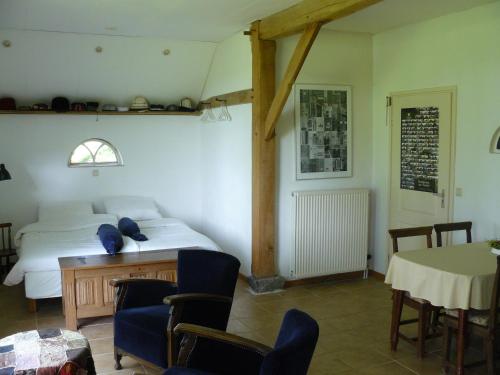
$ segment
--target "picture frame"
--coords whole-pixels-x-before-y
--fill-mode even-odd
[[[294,90],[295,112],[296,158],[296,180],[347,177],[352,177],[352,86],[339,85],[296,84]]]

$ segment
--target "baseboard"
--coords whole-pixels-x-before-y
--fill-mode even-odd
[[[362,278],[364,274],[364,271],[354,271],[356,272],[351,272],[335,274],[308,278],[293,280],[286,280],[284,286],[286,288],[303,285],[318,283],[329,281],[335,281],[350,280],[355,279]]]
[[[370,269],[369,272],[369,276],[373,277],[375,279],[380,281],[384,281],[385,279],[385,275],[376,271]]]
[[[285,280],[284,288],[311,284],[324,282],[331,281],[335,281],[352,280],[362,278],[364,275],[364,271],[354,271],[356,272],[351,272],[328,275],[294,280]],[[379,281],[385,281],[385,275],[376,271],[370,269],[368,275]],[[248,276],[247,276],[239,272],[238,279],[248,284]]]
[[[238,279],[248,284],[248,276],[245,275],[241,273],[238,274]]]

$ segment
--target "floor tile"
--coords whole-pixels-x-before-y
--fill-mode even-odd
[[[375,375],[379,374],[410,375],[441,374],[442,339],[438,338],[426,344],[428,354],[423,360],[417,359],[415,348],[401,340],[396,352],[390,351],[389,336],[392,303],[390,288],[382,282],[370,279],[338,282],[333,281],[294,287],[271,294],[257,295],[249,292],[248,286],[240,280],[237,285],[228,328],[229,332],[272,346],[279,332],[283,316],[288,309],[297,308],[308,313],[316,319],[320,328],[320,335],[308,374],[317,375],[335,374],[346,375]],[[7,287],[0,285],[0,306],[10,306],[0,314],[0,338],[19,331],[43,328],[64,327],[61,299],[51,299],[38,302],[38,313],[28,313],[23,286]],[[89,339],[98,373],[122,375],[161,375],[158,371],[145,367],[127,356],[122,359],[123,370],[114,370],[112,317],[81,319],[80,332]],[[465,359],[475,359],[481,356],[480,345],[472,340]],[[405,308],[402,315],[405,319],[415,317],[416,311]],[[402,330],[413,335],[416,331],[416,326],[406,326]],[[484,374],[484,367],[470,372],[470,375]]]

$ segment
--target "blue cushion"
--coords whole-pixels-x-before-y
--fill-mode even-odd
[[[99,226],[97,234],[98,235],[103,246],[110,255],[114,255],[120,251],[124,245],[122,236],[120,232],[117,228],[112,225],[108,224],[103,224]]]
[[[212,373],[194,369],[176,367],[172,367],[167,370],[167,371],[162,374],[165,375],[218,375],[213,373]]]
[[[140,231],[139,227],[136,222],[131,219],[127,217],[124,217],[119,220],[118,224],[118,228],[122,234],[131,238],[137,241],[147,241],[148,239],[145,235],[141,234]]]
[[[162,368],[167,368],[167,338],[166,331],[168,323],[170,306],[164,304],[144,307],[132,308],[118,311],[115,315],[114,322],[114,345],[129,353],[146,360]]]

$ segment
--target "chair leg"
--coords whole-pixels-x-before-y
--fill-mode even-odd
[[[449,369],[450,356],[451,348],[451,343],[452,337],[451,332],[451,328],[445,324],[443,328],[443,343],[444,347],[443,360],[443,369],[445,374],[447,374]]]
[[[399,290],[393,290],[393,305],[391,327],[390,339],[391,343],[391,350],[396,352],[398,343],[399,335],[399,331],[402,312],[403,304],[404,292]]]
[[[495,366],[494,345],[494,341],[491,339],[485,338],[484,343],[484,350],[486,354],[486,358],[488,375],[495,375]]]
[[[433,333],[435,333],[439,331],[439,316],[441,309],[434,309],[431,314],[432,318],[432,322],[431,325]]]
[[[419,309],[418,326],[417,349],[417,358],[423,358],[425,354],[425,348],[424,346],[428,331],[429,315],[430,311],[429,306],[425,305],[421,305]]]
[[[122,368],[121,362],[122,356],[123,355],[119,354],[115,346],[114,350],[115,368],[117,370],[121,370]]]

